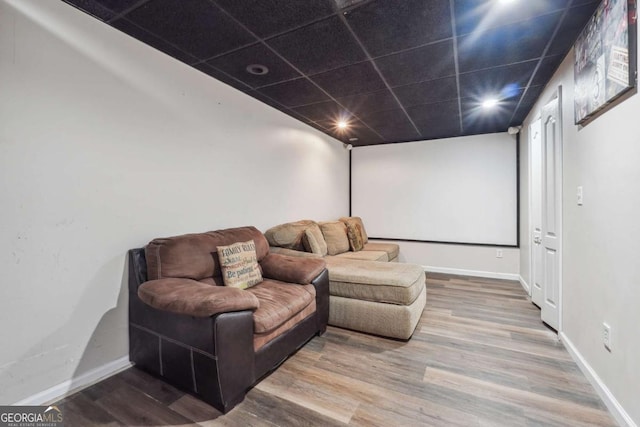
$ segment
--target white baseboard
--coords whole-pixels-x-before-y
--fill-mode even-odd
[[[521,275],[519,275],[519,279],[520,283],[529,296],[530,294],[531,296],[531,289],[529,285],[524,279]]]
[[[639,427],[631,418],[597,374],[587,362],[564,332],[560,332],[559,336],[571,356],[603,401],[619,425],[631,427]]]
[[[504,273],[484,271],[475,270],[471,270],[441,267],[429,266],[423,266],[424,270],[430,272],[457,275],[478,277],[499,279],[514,280],[519,281],[520,275],[516,273]]]
[[[23,406],[42,405],[54,402],[98,382],[99,381],[116,374],[134,365],[129,360],[129,356],[126,356],[93,369],[79,376],[63,382],[50,388],[35,394],[15,403],[16,406]]]

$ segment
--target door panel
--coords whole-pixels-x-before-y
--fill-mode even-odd
[[[561,101],[561,93],[559,87],[557,96],[544,107],[542,111],[543,142],[542,165],[542,237],[541,245],[545,253],[542,264],[544,281],[541,285],[544,297],[541,309],[541,317],[543,321],[554,329],[558,330],[560,324],[561,274],[561,224],[562,160],[562,131],[560,111]]]
[[[540,118],[530,125],[529,130],[531,148],[530,152],[531,178],[531,219],[532,237],[531,286],[531,301],[540,308],[543,303],[543,294],[542,283],[544,282],[542,234],[542,128],[542,122]]]

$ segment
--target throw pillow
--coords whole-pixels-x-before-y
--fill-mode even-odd
[[[306,251],[323,256],[327,256],[327,244],[324,238],[319,226],[315,223],[305,230],[303,237],[303,244]]]
[[[360,227],[361,232],[363,241],[364,244],[368,243],[368,236],[362,220],[360,217],[344,217],[339,219],[347,225],[350,223],[353,224],[358,224]]]
[[[254,240],[243,242],[239,242],[226,246],[218,246],[217,250],[222,272],[222,276],[224,285],[241,289],[246,289],[263,281],[257,258]]]
[[[319,225],[327,245],[327,251],[328,255],[337,255],[349,251],[350,247],[345,224],[339,221],[332,221],[330,222],[321,222]]]
[[[346,224],[347,230],[347,234],[349,242],[350,247],[352,251],[359,251],[363,249],[364,245],[361,228],[359,224],[354,222],[350,222]]]

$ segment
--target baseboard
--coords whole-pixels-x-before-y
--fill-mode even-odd
[[[584,358],[564,332],[560,332],[559,336],[571,356],[594,388],[605,404],[618,424],[622,426],[635,427],[639,427],[631,418],[597,374]]]
[[[430,272],[448,274],[454,275],[469,276],[477,277],[498,279],[513,280],[519,281],[521,275],[514,273],[504,273],[484,271],[475,270],[471,270],[451,268],[447,268],[431,266],[423,266],[424,270]]]
[[[531,289],[529,285],[521,275],[519,275],[519,279],[520,283],[525,291],[526,291],[528,295],[531,295]]]
[[[132,366],[128,356],[126,356],[93,369],[79,376],[63,382],[50,388],[35,394],[15,403],[14,405],[21,406],[42,405],[51,403],[96,383],[101,380],[118,373]]]

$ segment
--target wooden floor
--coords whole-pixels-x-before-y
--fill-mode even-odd
[[[325,335],[314,339],[248,393],[243,403],[224,416],[211,407],[136,369],[132,368],[57,403],[64,413],[66,426],[116,425],[329,426],[351,425],[370,426],[611,426],[616,425],[603,404],[555,335],[540,322],[539,310],[532,306],[518,282],[429,274],[427,306],[415,333],[410,342],[401,342],[330,327]]]

